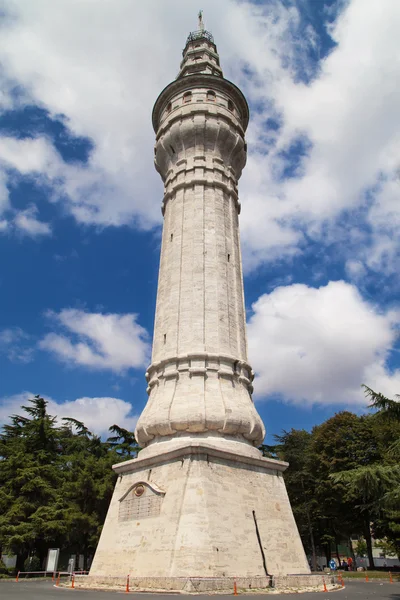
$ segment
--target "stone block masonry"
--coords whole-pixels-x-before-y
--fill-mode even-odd
[[[239,594],[244,592],[249,593],[253,592],[257,595],[263,593],[273,593],[277,591],[287,593],[302,591],[303,592],[320,592],[324,590],[324,582],[328,591],[337,590],[342,587],[335,576],[325,577],[320,574],[300,575],[270,577],[225,577],[221,578],[189,577],[176,578],[172,577],[129,577],[129,592],[162,592],[191,593],[195,594],[206,593],[233,594],[235,584]],[[127,577],[83,576],[76,575],[75,580],[75,588],[112,589],[119,591],[126,591]]]
[[[254,374],[248,362],[241,253],[240,249],[238,181],[246,162],[247,148],[244,136],[249,117],[248,105],[240,89],[224,78],[212,35],[202,29],[189,35],[177,79],[162,91],[153,108],[153,123],[156,134],[155,165],[164,182],[162,209],[164,219],[153,343],[152,362],[146,373],[148,401],[137,423],[136,436],[142,448],[138,458],[113,467],[119,475],[87,583],[104,586],[106,581],[123,582],[128,574],[135,589],[202,591],[231,590],[234,577],[243,588],[265,587],[271,581],[294,576],[304,583],[309,577],[309,568],[291,509],[282,474],[288,464],[264,458],[257,448],[265,437],[265,428],[252,400]]]
[[[289,573],[306,574],[309,570],[288,499],[282,475],[285,463],[262,458],[244,458],[240,462],[234,453],[218,450],[205,443],[182,448],[148,459],[137,459],[117,467],[119,477],[91,571],[95,576],[123,576],[129,573],[131,577],[256,577],[285,575]],[[130,506],[131,518],[127,520],[126,503]]]

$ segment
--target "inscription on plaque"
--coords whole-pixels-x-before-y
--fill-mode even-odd
[[[119,512],[119,521],[140,520],[146,518],[158,516],[160,513],[164,493],[156,491],[147,485],[141,483],[133,487],[120,501]]]

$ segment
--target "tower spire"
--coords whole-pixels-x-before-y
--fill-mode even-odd
[[[198,20],[197,29],[189,33],[183,53],[183,60],[181,61],[180,68],[177,79],[188,75],[197,74],[206,74],[215,75],[222,78],[223,74],[220,65],[219,55],[211,32],[206,30],[203,18],[203,10],[198,11]]]
[[[200,31],[204,31],[205,27],[204,28],[203,16],[203,12],[201,9],[198,14],[198,30]]]

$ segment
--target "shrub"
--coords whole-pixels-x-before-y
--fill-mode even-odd
[[[14,569],[12,568],[7,568],[3,561],[0,558],[0,579],[8,578],[8,577],[13,575],[14,571]]]
[[[41,564],[40,560],[37,556],[33,556],[28,558],[27,558],[24,563],[24,571],[40,571],[41,569]]]
[[[8,572],[8,570],[3,561],[0,558],[0,575],[3,574],[7,574]]]

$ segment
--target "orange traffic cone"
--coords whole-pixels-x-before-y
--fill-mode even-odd
[[[237,586],[236,579],[234,579],[234,596],[237,596],[238,595],[237,590]]]

